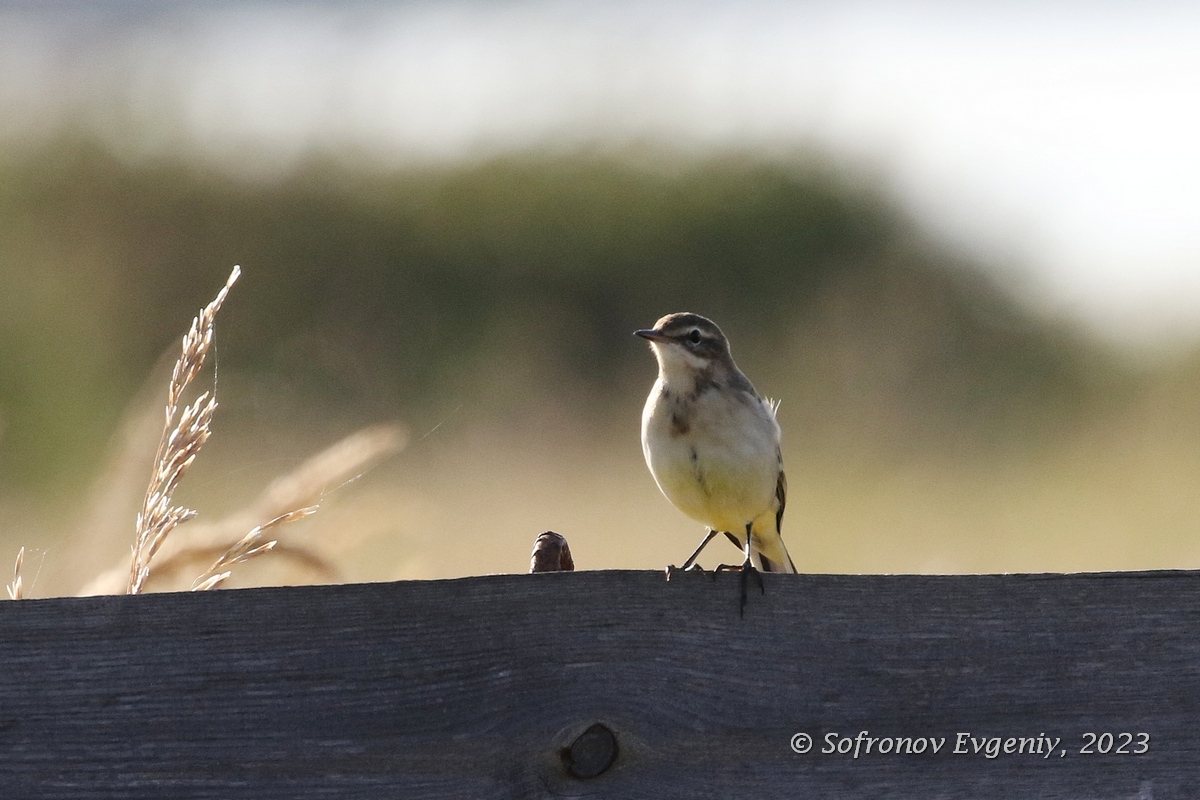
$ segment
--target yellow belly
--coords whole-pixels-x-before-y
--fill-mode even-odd
[[[652,468],[660,488],[668,499],[685,514],[715,530],[736,533],[743,532],[747,523],[751,523],[766,512],[773,513],[774,475],[767,475],[762,469],[728,468],[712,461],[699,460],[694,469],[689,455],[687,459],[659,465],[657,469]]]

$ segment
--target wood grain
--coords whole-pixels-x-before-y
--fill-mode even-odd
[[[744,619],[738,617],[738,576],[616,571],[480,577],[456,580],[0,603],[0,797],[25,798],[625,798],[1200,798],[1200,572],[983,576],[851,576],[765,575],[766,595],[752,594]],[[821,754],[828,734],[855,738],[862,730],[874,737],[945,737],[938,754]],[[563,753],[597,722],[616,736],[615,763],[596,777],[573,778]],[[977,737],[1057,737],[1064,755],[951,753],[962,731]],[[1088,733],[1149,733],[1145,755],[1080,754]],[[813,751],[795,754],[788,742],[801,731],[815,738]]]

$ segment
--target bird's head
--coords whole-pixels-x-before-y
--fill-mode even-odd
[[[732,363],[728,341],[718,326],[708,318],[692,313],[673,313],[659,319],[653,328],[634,331],[636,335],[648,340],[660,366],[660,370],[667,379],[708,372]]]

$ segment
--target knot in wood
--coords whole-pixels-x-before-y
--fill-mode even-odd
[[[618,746],[615,734],[607,726],[597,722],[583,732],[570,746],[561,750],[561,756],[568,771],[574,778],[585,779],[597,777],[611,767],[618,755]]]

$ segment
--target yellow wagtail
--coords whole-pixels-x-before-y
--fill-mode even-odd
[[[732,360],[727,339],[713,321],[693,313],[675,313],[660,318],[653,328],[634,332],[649,341],[659,366],[659,375],[647,398],[642,417],[642,445],[647,464],[661,491],[679,510],[708,527],[708,534],[681,569],[690,569],[705,546],[720,531],[743,550],[743,604],[746,574],[757,569],[769,572],[797,572],[779,533],[786,499],[786,484],[780,448],[780,430],[776,417],[777,405],[762,398]]]

